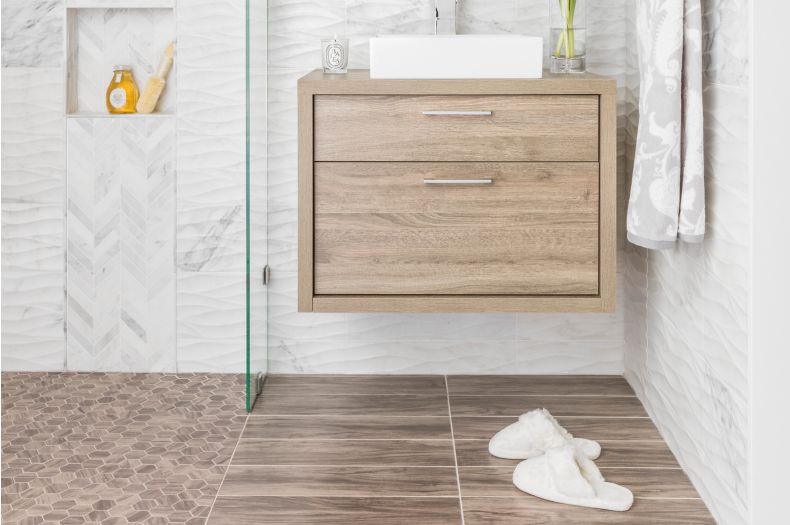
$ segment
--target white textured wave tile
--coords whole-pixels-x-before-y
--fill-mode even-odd
[[[745,468],[748,444],[748,303],[750,230],[747,216],[749,183],[746,162],[747,107],[742,90],[710,85],[706,90],[706,151],[710,152],[707,168],[707,231],[704,245],[679,245],[675,250],[650,253],[646,261],[648,276],[645,293],[647,305],[646,338],[642,346],[630,346],[626,356],[627,376],[719,523],[733,524],[746,522],[748,494]]]
[[[597,0],[594,7],[588,3],[587,14],[587,66],[588,70],[595,73],[614,76],[618,78],[618,84],[622,85],[625,66],[625,55],[626,51],[625,38],[625,28],[626,22],[625,3],[621,0]],[[618,97],[621,101],[623,97]]]
[[[268,18],[269,22],[269,44],[268,53],[270,65],[276,67],[291,67],[312,69],[321,67],[320,40],[326,38],[330,38],[335,34],[341,35],[346,33],[346,0],[269,0]]]
[[[501,373],[517,371],[515,341],[479,341],[457,342],[433,341],[385,342],[353,341],[338,339],[301,340],[278,340],[269,347],[271,373],[278,373],[445,373]]]
[[[271,201],[289,202],[296,206],[297,179],[297,116],[296,83],[298,78],[305,74],[307,70],[269,68],[268,89],[268,189]]]
[[[185,271],[244,271],[245,249],[244,239],[245,231],[245,84],[244,71],[194,70],[183,68],[179,72],[179,114],[177,136],[178,166],[178,267]]]
[[[2,202],[26,202],[62,204],[64,200],[65,170],[65,124],[62,117],[63,105],[63,74],[60,68],[2,68]]]
[[[705,145],[706,174],[708,181],[744,194],[749,191],[750,181],[748,175],[748,143],[744,138],[743,130],[749,128],[748,89],[714,85],[705,86],[703,93],[705,136],[706,140]]]
[[[499,1],[481,0],[465,0],[459,4],[457,11],[456,27],[458,34],[519,33],[516,23],[517,17],[517,0],[503,0]]]
[[[510,373],[520,374],[623,374],[624,341],[529,341],[521,340],[516,342],[516,352]],[[488,357],[496,359],[495,355]]]
[[[349,60],[349,68],[369,68],[369,41],[371,37],[392,34],[434,34],[434,0],[348,0],[347,5],[347,33],[350,45]]]
[[[437,340],[441,341],[498,340],[515,340],[517,315],[513,314],[473,314],[445,314],[441,313],[417,314],[400,313],[402,314],[349,314],[348,323],[349,338],[356,340],[379,341],[390,341],[395,340],[404,341]]]
[[[64,213],[62,205],[23,203],[2,203],[2,271],[33,271],[64,272],[64,248],[63,244],[64,224]]]
[[[69,94],[70,111],[106,113],[105,98],[107,86],[113,74],[113,65],[126,64],[131,66],[137,84],[142,89],[148,77],[155,72],[165,48],[174,37],[175,20],[172,9],[143,9],[100,8],[96,9],[78,9],[71,24],[72,32],[70,39],[70,87],[77,91]],[[172,71],[168,77],[168,83],[157,106],[159,112],[172,112],[175,105],[175,75]]]
[[[704,77],[711,82],[727,85],[748,88],[749,62],[749,0],[710,0],[703,3],[703,61]]]
[[[282,340],[329,340],[346,339],[347,329],[347,313],[324,313],[298,312],[296,300],[297,292],[297,273],[285,271],[274,268],[272,275],[272,280],[268,290],[269,330],[270,341],[275,344]]]
[[[18,272],[2,271],[2,371],[61,371],[64,366],[65,357],[64,314],[64,272]]]
[[[62,65],[63,21],[63,0],[4,0],[2,4],[2,67],[58,67]]]
[[[68,121],[67,320],[68,369],[74,370],[119,371],[175,371],[175,265],[174,256],[175,232],[173,218],[175,212],[174,127],[172,120],[157,118],[122,119],[80,119]]]
[[[193,372],[240,373],[245,371],[246,334],[246,275],[241,273],[192,272],[179,272],[177,280],[177,371],[182,372]]]
[[[241,69],[245,68],[245,3],[237,0],[178,0],[177,10],[178,38],[178,60],[180,65],[188,68],[223,69],[234,68]],[[250,2],[251,7],[265,2]]]
[[[559,341],[620,341],[624,340],[623,325],[623,311],[622,305],[613,313],[588,313],[584,314],[542,313],[527,313],[518,315],[518,322],[517,337],[522,340]]]

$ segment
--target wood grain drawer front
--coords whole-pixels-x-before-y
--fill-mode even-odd
[[[314,99],[314,157],[316,161],[598,161],[598,95],[501,95],[459,96],[316,95]]]
[[[599,168],[597,163],[533,163],[383,162],[379,163],[321,162],[315,164],[314,257],[314,294],[413,294],[598,295],[598,266]],[[450,179],[458,179],[458,184],[425,184]],[[478,184],[464,184],[474,178]]]

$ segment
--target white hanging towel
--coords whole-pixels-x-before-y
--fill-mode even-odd
[[[705,227],[704,157],[703,144],[702,67],[701,17],[700,0],[637,0],[637,26],[640,82],[639,123],[627,219],[627,235],[630,242],[651,249],[671,249],[678,239],[685,242],[700,242],[704,239]]]

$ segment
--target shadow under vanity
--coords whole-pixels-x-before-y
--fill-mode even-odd
[[[605,312],[614,310],[615,267],[616,163],[615,80],[592,74],[565,76],[546,74],[539,80],[372,80],[367,70],[353,70],[342,76],[315,71],[298,80],[299,122],[299,311],[330,312],[441,312],[534,311]]]

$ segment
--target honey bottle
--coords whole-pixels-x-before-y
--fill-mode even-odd
[[[131,68],[125,65],[115,65],[112,79],[106,91],[106,107],[110,114],[127,114],[136,112],[136,106],[139,95],[138,89],[135,82]]]

